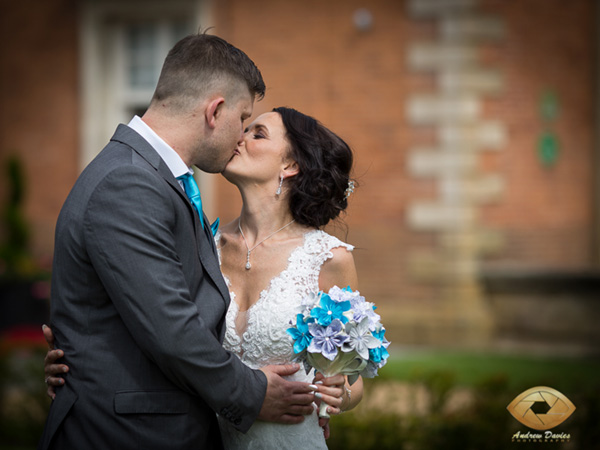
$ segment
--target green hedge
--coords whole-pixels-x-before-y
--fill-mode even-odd
[[[395,361],[383,370],[380,378],[365,381],[365,399],[355,410],[331,418],[331,434],[328,445],[331,450],[404,450],[513,450],[544,449],[591,450],[600,448],[600,381],[589,360],[573,360],[568,364],[558,365],[548,362],[537,372],[522,376],[521,362],[503,366],[504,359],[489,357],[488,364],[476,358],[445,358],[437,356],[427,362],[413,360],[402,364]],[[50,401],[45,395],[42,364],[45,349],[35,348],[0,349],[0,450],[25,450],[34,449],[41,434]],[[515,443],[510,440],[516,431],[527,432],[528,428],[516,421],[507,411],[506,406],[523,391],[537,385],[548,385],[566,394],[577,408],[572,416],[554,430],[569,433],[571,437],[570,443]],[[421,407],[398,412],[389,407],[397,395],[412,396],[415,392],[426,393],[427,400]],[[454,404],[456,391],[468,392],[469,402]],[[545,379],[540,375],[557,366],[561,368]],[[379,404],[373,401],[379,393],[388,394]],[[476,364],[481,374],[473,378],[472,373]],[[419,402],[412,398],[404,399],[409,404]],[[396,371],[393,366],[402,367],[402,371]]]
[[[17,348],[9,349],[3,348],[0,355],[0,449],[4,450],[29,449],[35,449],[41,435],[51,400],[45,395],[46,389],[44,382],[43,360],[46,353],[46,349],[33,347],[35,348]]]
[[[515,420],[505,408],[519,394],[532,386],[522,386],[516,391],[506,375],[491,376],[469,387],[471,401],[459,408],[448,408],[452,392],[461,386],[456,384],[456,373],[451,371],[427,371],[414,376],[408,382],[409,388],[425,390],[428,394],[429,400],[425,409],[414,413],[402,414],[387,411],[384,404],[379,408],[359,406],[356,410],[334,417],[331,421],[331,437],[328,442],[329,450],[387,450],[462,450],[541,449],[589,450],[600,448],[600,391],[594,388],[587,388],[569,397],[576,407],[575,413],[562,424],[551,431],[568,433],[571,437],[570,442],[512,442],[513,435],[518,431],[525,434],[529,429]],[[365,396],[369,396],[376,389],[392,389],[391,381],[365,380]]]

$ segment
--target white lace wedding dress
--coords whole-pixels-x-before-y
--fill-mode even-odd
[[[319,273],[324,262],[333,257],[332,249],[342,247],[351,251],[354,247],[320,230],[314,230],[305,234],[303,245],[295,249],[289,257],[287,269],[271,280],[269,287],[261,292],[259,299],[246,313],[247,325],[245,332],[241,336],[237,334],[235,323],[237,316],[244,313],[239,311],[234,292],[230,292],[232,301],[226,316],[226,331],[224,347],[234,353],[248,366],[255,369],[268,365],[289,363],[293,358],[292,340],[285,330],[290,327],[290,322],[300,310],[302,299],[310,292],[317,292]],[[225,450],[236,450],[327,449],[322,429],[318,425],[317,411],[297,425],[287,425],[256,421],[246,434],[241,433],[231,426],[229,422],[223,419],[219,419]],[[296,381],[312,382],[313,375],[306,375],[306,371],[302,368],[289,379]],[[220,233],[215,236],[218,249]],[[230,287],[229,279],[224,273],[225,280]]]

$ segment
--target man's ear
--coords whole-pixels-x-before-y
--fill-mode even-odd
[[[209,102],[205,109],[205,116],[207,125],[213,130],[216,126],[216,120],[221,113],[225,100],[223,97],[217,97]]]

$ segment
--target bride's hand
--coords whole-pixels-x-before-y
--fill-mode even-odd
[[[55,398],[56,394],[54,390],[54,386],[61,386],[66,382],[63,378],[59,376],[69,371],[68,366],[63,364],[56,364],[56,361],[64,356],[64,352],[59,349],[55,349],[54,342],[54,337],[52,331],[48,326],[44,325],[43,327],[43,333],[49,348],[49,349],[44,360],[44,364],[45,382],[48,386],[47,391],[47,395],[53,399]]]
[[[319,425],[323,430],[323,434],[325,439],[329,439],[330,435],[329,419],[321,418],[319,420]]]
[[[346,380],[343,375],[337,375],[325,378],[322,374],[318,373],[312,382],[316,385],[320,385],[318,391],[315,395],[317,404],[323,401],[328,405],[327,412],[331,415],[340,414],[345,390],[345,384]]]

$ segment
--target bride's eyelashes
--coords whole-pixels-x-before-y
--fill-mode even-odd
[[[252,137],[255,139],[264,139],[265,137],[261,132],[257,132],[252,135]],[[245,128],[243,132],[243,134],[247,134],[249,132],[250,128]]]

